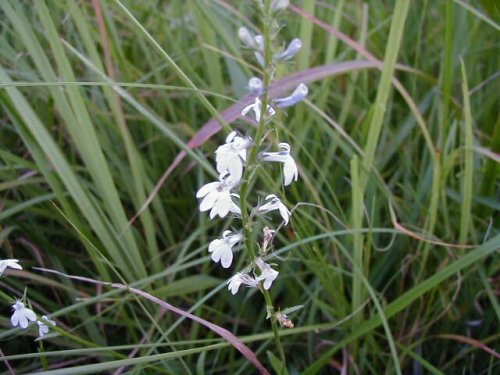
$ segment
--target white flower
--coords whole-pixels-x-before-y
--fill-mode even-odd
[[[236,131],[232,131],[226,138],[226,144],[219,146],[215,152],[216,154],[216,164],[217,170],[220,174],[229,173],[231,180],[236,181],[241,180],[243,173],[243,163],[246,159],[246,149],[252,144],[251,138],[247,137],[244,138],[237,135]]]
[[[300,83],[290,96],[282,98],[275,99],[274,102],[276,106],[282,108],[292,106],[303,100],[307,95],[308,93],[308,88],[305,84],[301,83]]]
[[[255,38],[252,34],[248,29],[244,27],[240,27],[238,30],[238,36],[242,42],[246,47],[252,48],[256,48],[256,45]]]
[[[15,328],[18,324],[23,328],[27,328],[30,321],[36,321],[36,315],[32,310],[25,307],[24,303],[18,300],[12,306],[14,312],[11,318],[11,323]]]
[[[276,197],[276,195],[271,194],[265,197],[265,199],[269,202],[257,208],[258,212],[265,213],[274,210],[279,210],[280,214],[283,219],[285,223],[285,225],[288,224],[291,213],[286,206],[282,203],[280,199]]]
[[[54,326],[56,326],[56,322],[52,320],[50,320],[47,316],[43,315],[39,321],[37,321],[37,322],[39,329],[39,337],[41,338],[48,334],[50,327],[49,329],[49,325]]]
[[[302,47],[302,43],[300,39],[296,38],[291,41],[286,49],[277,56],[277,59],[281,61],[285,61],[291,59]]]
[[[283,163],[284,181],[284,185],[287,186],[294,180],[297,181],[298,177],[298,169],[296,164],[294,160],[290,154],[290,144],[282,142],[278,146],[280,150],[279,152],[264,152],[260,154],[263,161],[279,162]]]
[[[19,263],[18,265],[19,260],[15,259],[7,259],[3,260],[0,260],[0,277],[6,269],[7,268],[11,268],[15,269],[22,270],[22,267]]]
[[[230,230],[225,230],[223,234],[222,238],[213,240],[209,245],[208,251],[212,254],[211,258],[215,263],[221,261],[223,268],[229,268],[233,260],[233,256],[232,247],[243,239],[243,235],[239,233],[232,235]]]
[[[261,271],[261,275],[258,278],[259,281],[264,281],[263,286],[265,290],[269,290],[273,282],[277,277],[279,273],[279,272],[271,268],[271,266],[263,261],[260,257],[255,260],[256,265],[258,266]]]
[[[231,179],[227,177],[227,175],[221,175],[219,181],[213,182],[206,184],[199,189],[196,195],[197,198],[203,198],[198,209],[202,212],[210,210],[210,218],[212,219],[218,214],[222,219],[230,212],[240,215],[242,210],[232,201],[232,196],[239,196],[236,194],[231,194],[230,189],[237,184]]]
[[[228,287],[228,291],[229,289],[234,296],[237,293],[239,289],[242,284],[248,287],[254,287],[254,288],[258,286],[260,280],[258,280],[252,277],[247,274],[238,272],[238,273],[233,276],[232,278],[227,281]]]
[[[262,111],[262,104],[259,98],[257,97],[256,96],[254,103],[247,106],[242,110],[241,115],[246,116],[251,109],[254,113],[255,121],[260,122],[261,115]],[[268,116],[272,116],[275,114],[275,110],[270,106],[268,104]]]

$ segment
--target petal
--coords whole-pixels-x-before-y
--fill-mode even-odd
[[[219,239],[214,239],[216,240],[211,241],[209,245],[208,250],[211,254],[213,252],[220,246],[220,242],[223,242]]]
[[[287,186],[291,183],[293,179],[297,182],[298,174],[298,170],[294,160],[291,156],[288,156],[287,160],[285,162],[283,167],[284,169],[284,185]]]
[[[232,262],[233,258],[233,254],[230,247],[228,247],[221,255],[221,263],[224,269],[225,268],[229,268]]]
[[[199,198],[203,197],[212,191],[213,191],[217,188],[220,183],[218,182],[212,182],[204,185],[200,188],[196,194],[196,197]]]
[[[19,320],[19,324],[23,329],[24,327],[24,329],[28,327],[28,320],[25,315],[20,315]]]
[[[14,325],[14,327],[18,325],[19,321],[19,312],[17,311],[15,311],[11,317],[11,323],[13,327]]]
[[[30,309],[25,308],[24,310],[24,314],[26,317],[28,319],[32,321],[36,321],[36,314]]]
[[[287,208],[284,204],[280,204],[278,207],[280,214],[283,219],[285,223],[285,225],[287,225],[289,221],[289,217],[291,214]]]
[[[283,155],[278,152],[265,152],[261,153],[261,158],[263,161],[276,162],[285,162],[287,157],[287,155]]]
[[[207,195],[206,195],[201,202],[199,208],[201,212],[207,211],[208,210],[212,208],[216,203],[217,198],[218,194],[212,193]]]

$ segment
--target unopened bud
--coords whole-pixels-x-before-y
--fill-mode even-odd
[[[273,0],[271,4],[271,9],[274,13],[274,11],[278,11],[286,9],[289,6],[290,2],[289,0]]]
[[[239,38],[246,47],[251,48],[255,48],[255,43],[254,38],[250,31],[246,28],[241,26],[238,30],[238,36]]]
[[[297,87],[290,96],[282,98],[275,99],[274,102],[276,106],[282,108],[292,106],[303,100],[307,95],[308,93],[308,88],[305,84],[301,83]]]
[[[254,96],[259,96],[263,94],[263,84],[262,80],[256,77],[253,77],[249,79],[248,84],[248,89],[250,93]]]
[[[277,59],[281,61],[285,61],[291,59],[302,47],[302,43],[300,39],[296,38],[290,42],[288,46],[283,52],[278,55]]]

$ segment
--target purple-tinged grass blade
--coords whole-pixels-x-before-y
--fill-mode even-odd
[[[375,68],[379,67],[380,62],[360,60],[353,60],[338,63],[320,66],[302,71],[288,76],[273,83],[270,88],[269,92],[270,98],[276,98],[287,92],[296,88],[298,84],[302,83],[306,84],[332,76],[346,73],[358,70]],[[167,179],[188,153],[181,151],[170,165],[155,186],[144,203],[128,224],[133,223],[137,218],[149,205],[156,196]],[[202,126],[190,140],[187,145],[192,149],[199,147],[222,129],[218,121],[214,117]],[[250,95],[246,95],[237,102],[229,107],[220,114],[224,121],[229,124],[240,118],[249,123],[254,124],[250,119],[241,116],[241,110],[254,101],[254,97]]]
[[[198,323],[206,327],[227,341],[244,356],[258,369],[261,374],[271,375],[258,359],[254,352],[234,335],[226,329],[197,316],[176,307],[144,291],[119,283],[114,283],[104,282],[85,277],[73,275],[69,275],[55,270],[35,267],[33,269],[55,274],[72,279],[94,284],[99,285],[103,285],[119,289],[122,289],[139,296],[143,297],[169,311]]]

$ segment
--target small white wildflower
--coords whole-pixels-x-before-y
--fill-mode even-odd
[[[261,206],[257,209],[259,213],[264,213],[275,210],[279,210],[280,214],[284,221],[286,226],[288,224],[291,213],[286,206],[282,203],[280,199],[276,197],[273,193],[265,197],[268,202]]]
[[[216,263],[220,261],[223,268],[229,268],[231,264],[233,259],[233,255],[232,248],[234,246],[243,239],[243,235],[241,233],[237,233],[232,235],[230,230],[225,230],[223,234],[222,238],[213,240],[209,245],[208,251],[212,254],[211,258]]]
[[[282,142],[278,144],[280,151],[278,152],[264,152],[260,154],[262,160],[265,161],[275,162],[279,162],[283,163],[284,181],[284,185],[287,186],[294,180],[297,181],[298,177],[298,169],[296,164],[294,160],[290,154],[290,144]]]
[[[275,99],[274,102],[278,108],[283,108],[291,106],[292,106],[303,100],[307,95],[308,93],[308,88],[305,84],[301,83],[300,83],[290,96],[282,98]]]
[[[291,41],[286,49],[277,56],[278,61],[285,61],[291,59],[295,54],[299,52],[299,51],[302,47],[302,43],[300,39],[296,38]]]
[[[246,149],[250,146],[252,142],[251,138],[238,136],[234,130],[226,137],[226,144],[219,146],[215,152],[216,154],[216,167],[218,172],[222,174],[229,173],[231,180],[236,181],[241,180],[243,173],[243,162],[246,161]]]
[[[244,286],[256,288],[259,284],[259,280],[256,279],[247,274],[238,272],[232,277],[227,281],[228,287],[228,291],[229,289],[234,296],[238,291],[241,285],[243,284]]]
[[[264,281],[263,286],[265,290],[269,290],[272,284],[277,277],[279,273],[279,272],[271,268],[271,266],[265,262],[260,258],[255,259],[256,266],[257,265],[261,271],[261,274],[257,279],[261,281]]]
[[[248,88],[251,95],[255,96],[259,96],[263,94],[264,89],[262,80],[256,77],[253,77],[249,79],[248,84]]]
[[[41,338],[48,334],[50,329],[48,325],[55,326],[56,326],[56,322],[52,320],[50,320],[47,316],[43,315],[39,321],[37,321],[38,326],[39,330],[39,337]]]
[[[253,111],[254,113],[255,121],[260,122],[262,110],[262,104],[259,98],[257,97],[256,96],[254,103],[247,106],[242,110],[241,114],[242,116],[246,116],[249,111]],[[268,116],[272,116],[275,114],[275,110],[269,105],[268,106]]]
[[[3,260],[0,260],[0,277],[6,269],[7,268],[11,268],[15,269],[22,270],[22,267],[19,263],[18,265],[19,260],[17,259],[7,259]]]
[[[210,210],[210,218],[212,219],[218,214],[222,219],[230,212],[241,215],[241,209],[232,201],[232,196],[239,196],[236,194],[231,194],[230,190],[240,181],[236,182],[227,177],[227,173],[226,175],[221,175],[219,181],[209,183],[202,186],[198,191],[196,195],[197,198],[203,198],[198,209],[202,212]]]
[[[12,306],[14,312],[11,318],[11,323],[15,328],[18,324],[23,328],[27,328],[30,321],[36,321],[36,314],[30,309],[25,307],[24,303],[18,300]]]

